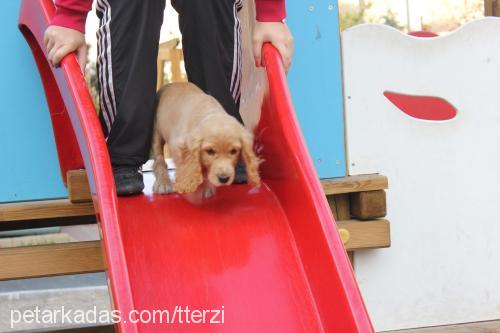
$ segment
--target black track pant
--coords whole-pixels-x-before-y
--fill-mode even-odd
[[[107,143],[112,165],[140,166],[149,158],[152,132],[154,122],[157,68],[157,59],[160,29],[162,24],[165,0],[97,0],[97,13],[100,19],[100,27],[98,31],[98,59],[97,63],[101,110],[100,119]],[[241,71],[241,63],[240,30],[237,13],[241,6],[241,0],[172,0],[172,4],[179,14],[180,29],[183,36],[183,46],[185,65],[189,80],[220,101],[227,112],[241,121],[239,113],[239,102]]]

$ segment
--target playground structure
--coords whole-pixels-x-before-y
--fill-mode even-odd
[[[271,98],[265,103],[261,123],[267,134],[259,138],[264,148],[263,154],[267,159],[262,166],[262,177],[267,185],[258,191],[249,191],[246,186],[233,187],[219,194],[219,199],[204,207],[194,207],[177,196],[152,196],[148,194],[125,198],[116,198],[105,145],[90,98],[81,75],[74,57],[66,58],[60,70],[52,69],[49,73],[44,55],[38,52],[43,32],[54,9],[49,1],[40,1],[38,9],[32,2],[24,2],[21,9],[20,26],[35,55],[44,83],[49,103],[65,103],[77,140],[69,140],[70,145],[78,141],[100,223],[108,265],[107,269],[115,307],[123,313],[131,313],[135,309],[145,310],[164,309],[180,303],[192,304],[201,308],[224,304],[229,308],[247,308],[244,312],[234,313],[230,324],[217,329],[232,331],[259,331],[273,327],[303,331],[318,330],[367,331],[371,328],[338,235],[328,230],[334,227],[329,213],[325,213],[327,199],[319,197],[319,181],[311,177],[312,172],[291,114],[291,105],[284,84],[284,73],[275,50],[268,47],[264,51]],[[157,331],[159,326],[123,321],[116,325],[122,332]],[[67,161],[74,170],[79,156],[63,155],[61,147],[69,145],[65,142],[58,142],[60,163],[63,174],[69,170],[63,161]],[[332,263],[322,269],[332,270],[330,274],[318,274],[313,261]],[[291,283],[291,289],[280,290],[280,281]],[[326,276],[336,279],[329,287],[324,284]],[[286,168],[295,177],[279,175]],[[276,310],[275,302],[291,305]],[[269,256],[270,262],[262,255],[271,250],[274,255]],[[241,267],[242,272],[231,272],[234,265]],[[297,192],[303,193],[302,199],[290,195]],[[273,277],[263,280],[259,276],[263,273]],[[54,123],[56,136],[61,129]],[[304,225],[311,218],[316,224]],[[54,90],[53,79],[61,94]],[[190,329],[179,324],[176,329]],[[275,142],[280,136],[285,142]],[[220,244],[212,244],[215,237]],[[225,274],[217,274],[221,270],[227,270]],[[258,240],[267,234],[267,240]],[[248,257],[257,254],[256,260]],[[262,319],[257,322],[252,320],[257,317]],[[307,240],[314,239],[314,246]],[[261,302],[267,298],[273,302]],[[254,238],[257,244],[249,243]],[[149,247],[144,244],[159,244]],[[303,312],[304,317],[295,315]]]
[[[219,216],[217,223],[209,221],[209,225],[223,233],[222,240],[232,256],[224,254],[225,259],[245,272],[244,276],[256,277],[256,266],[261,272],[273,272],[276,279],[257,295],[250,294],[235,278],[224,282],[241,287],[241,297],[249,297],[248,305],[265,293],[258,305],[268,305],[293,295],[298,296],[311,315],[311,303],[330,304],[339,300],[331,293],[319,300],[313,295],[281,293],[278,282],[290,278],[265,261],[242,267],[236,264],[252,257],[229,241],[229,234],[235,232],[246,249],[268,251],[268,247],[251,247],[248,241],[269,232],[277,245],[277,262],[289,264],[293,270],[300,265],[309,266],[302,253],[308,246],[298,247],[299,256],[284,255],[288,247],[306,237],[322,240],[336,248],[332,260],[314,259],[313,266],[331,262],[352,282],[352,276],[338,239],[332,227],[336,225],[345,248],[349,254],[376,331],[458,324],[500,319],[496,308],[500,293],[498,289],[498,222],[484,213],[496,205],[498,177],[498,158],[487,147],[498,141],[498,108],[496,104],[498,37],[493,33],[500,29],[498,19],[490,18],[471,23],[448,36],[418,38],[378,25],[359,26],[343,32],[340,41],[335,20],[336,6],[324,8],[317,4],[306,8],[289,3],[289,23],[296,37],[297,53],[289,79],[299,121],[321,181],[317,183],[295,122],[279,62],[271,48],[266,50],[266,65],[272,91],[263,111],[260,126],[277,123],[276,129],[297,152],[284,153],[279,142],[260,137],[268,149],[263,153],[270,164],[262,168],[267,190],[252,194],[243,186],[222,193],[221,197],[244,209],[264,208],[276,217],[274,230],[265,223],[255,223],[252,233]],[[108,240],[113,223],[104,224],[104,244],[99,241],[0,249],[1,279],[8,279],[114,270],[121,254],[112,250]],[[96,198],[100,188],[91,172],[71,166],[65,172],[68,199],[51,199],[32,201],[10,199],[0,205],[0,227],[4,230],[96,222],[95,208],[101,213],[103,198]],[[136,259],[121,264],[133,270],[141,255],[165,266],[171,264],[147,249],[137,253],[131,250],[136,242],[161,244],[165,234],[189,237],[198,241],[214,237],[209,233],[185,234],[182,223],[169,222],[165,232],[150,239],[130,225],[119,224],[126,247],[122,255]],[[280,197],[297,203],[313,192],[315,198],[306,205],[321,206],[323,231],[286,220],[289,214],[299,214],[293,209],[274,210],[282,204]],[[174,213],[177,208],[191,209],[179,201],[153,198],[151,202],[126,202],[109,197],[116,202],[118,216],[138,216],[132,204],[143,211],[168,207]],[[314,282],[308,279],[315,270],[295,274],[295,287],[317,282],[350,297],[359,298],[333,279],[335,268],[326,264],[329,272]],[[135,293],[148,293],[135,287],[145,281],[155,286],[159,275],[181,290],[187,287],[183,281],[164,274],[161,268],[147,267],[149,274],[134,276],[129,284]],[[66,103],[82,96],[69,90],[65,81],[80,82],[72,69],[77,65],[69,57],[61,70],[54,70]],[[286,170],[285,165],[306,166],[305,180],[308,186],[285,190],[282,183],[293,183],[287,172],[278,179],[272,170]],[[447,327],[442,330],[495,332],[500,324],[493,322]],[[322,326],[328,332],[351,332],[322,319],[337,318],[333,311],[305,324],[310,327]],[[355,318],[347,309],[347,321],[354,332],[371,331],[364,310]],[[354,252],[391,245],[387,216],[392,224],[393,245],[389,250]],[[317,85],[300,86],[300,79],[312,74],[317,74]],[[165,299],[154,297],[150,304],[138,297],[139,308],[166,303]],[[180,63],[182,53],[164,55],[158,60]],[[496,14],[496,1],[486,1],[486,14]],[[43,22],[26,20],[34,33],[43,27]],[[336,221],[326,216],[324,194]],[[277,314],[277,321],[287,321],[287,309]],[[325,55],[316,62],[309,61],[312,53]],[[317,129],[310,117],[320,111]],[[179,265],[179,271],[194,277],[188,268]],[[177,41],[165,44],[165,50],[175,49]],[[196,284],[192,284],[192,300],[196,304]],[[163,228],[153,221],[144,229]],[[342,104],[345,108],[346,135],[344,134]],[[203,217],[204,211],[192,210],[193,216]],[[290,325],[285,329],[300,331],[300,325]],[[128,286],[112,280],[113,288]],[[335,94],[328,94],[328,84],[335,89]],[[344,68],[340,68],[340,42]],[[68,163],[80,163],[79,158],[71,158]],[[200,258],[183,253],[194,262]],[[271,109],[280,116],[270,119]],[[68,115],[79,109],[69,106]],[[221,272],[222,266],[215,265],[214,271]],[[417,111],[408,109],[404,105],[413,105]],[[299,28],[301,22],[312,29]],[[331,150],[324,148],[334,140]],[[388,178],[392,181],[387,196]],[[261,217],[259,209],[252,218]],[[53,119],[62,115],[52,112]],[[292,233],[293,240],[283,235]],[[155,328],[139,327],[141,331]]]
[[[329,194],[334,213],[340,220],[338,227],[348,250],[389,246],[388,222],[374,218],[385,215],[385,205],[380,213],[367,212],[363,192],[387,188],[387,178],[376,175],[323,181],[323,190],[314,172],[295,119],[279,57],[268,45],[263,52],[271,91],[263,109],[259,129],[266,129],[258,138],[264,147],[262,173],[265,185],[260,191],[251,191],[245,186],[234,186],[221,192],[216,201],[200,208],[190,206],[177,196],[154,197],[147,190],[145,195],[132,198],[116,198],[108,158],[91,99],[74,57],[66,57],[60,69],[49,68],[40,43],[42,34],[53,12],[51,0],[23,1],[19,21],[22,32],[31,47],[41,75],[48,101],[62,177],[68,189],[68,199],[9,202],[0,205],[0,220],[3,229],[18,229],[45,226],[95,222],[97,216],[104,241],[0,249],[0,265],[10,268],[2,271],[0,279],[9,279],[99,271],[106,268],[110,280],[114,306],[125,313],[133,309],[162,308],[176,301],[172,291],[178,292],[177,302],[202,306],[222,302],[227,308],[244,306],[245,312],[229,317],[238,326],[224,326],[229,331],[280,329],[309,332],[313,331],[370,332],[372,328],[356,286],[345,250],[337,232],[325,194]],[[171,247],[147,249],[144,244],[159,244],[168,238],[171,245],[189,236],[192,244],[199,243],[199,255],[188,249],[183,256],[190,265],[174,264],[171,259],[182,256],[183,242]],[[117,326],[122,332],[154,331],[156,327],[122,322]],[[350,192],[356,193],[358,210],[352,209],[354,215],[374,219],[361,223],[352,220],[348,202]],[[218,273],[229,265],[243,271],[222,278]],[[201,276],[199,269],[209,258],[214,258],[215,272],[210,265]],[[204,285],[207,300],[200,303],[198,288]],[[214,289],[211,294],[205,287],[209,276]],[[150,286],[159,283],[155,295],[148,292]],[[148,257],[153,264],[145,268],[141,261]],[[212,227],[200,229],[197,220]],[[214,236],[222,242],[213,249]],[[191,276],[189,284],[178,276]],[[277,308],[275,303],[296,305]],[[261,275],[270,274],[271,279],[262,280]],[[284,280],[292,289],[282,289]],[[171,288],[162,286],[166,279]],[[142,232],[136,229],[139,219]],[[165,267],[173,274],[169,279]],[[254,317],[263,318],[255,323]],[[226,203],[223,208],[217,201]]]

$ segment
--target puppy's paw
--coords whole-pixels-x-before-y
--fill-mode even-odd
[[[185,199],[192,204],[196,204],[197,205],[201,204],[206,200],[214,196],[216,191],[216,188],[212,186],[202,186],[204,187],[200,187],[194,192],[188,193],[184,193],[182,194]]]
[[[197,205],[198,205],[202,204],[203,200],[202,193],[201,191],[195,191],[197,192],[187,193],[183,193],[182,195],[186,200],[192,204]]]
[[[203,191],[202,196],[203,199],[207,199],[215,195],[216,191],[216,188],[211,186],[207,186]]]
[[[153,192],[159,194],[170,194],[174,192],[174,188],[172,184],[169,182],[165,182],[155,181],[154,185],[153,186]]]

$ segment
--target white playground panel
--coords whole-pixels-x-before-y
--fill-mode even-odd
[[[347,144],[350,175],[379,172],[389,177],[390,187],[387,193],[388,218],[391,222],[392,247],[386,250],[356,252],[355,269],[361,290],[377,331],[500,319],[500,178],[500,18],[485,18],[468,24],[447,36],[426,39],[411,37],[389,27],[378,25],[361,25],[343,32],[343,49]],[[387,90],[406,94],[442,97],[454,105],[458,112],[456,119],[440,123],[415,120],[400,111],[382,95]]]

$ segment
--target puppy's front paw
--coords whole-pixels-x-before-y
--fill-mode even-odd
[[[203,191],[203,196],[202,194],[203,199],[207,199],[215,195],[216,190],[215,187],[209,186],[207,186]]]
[[[154,185],[153,186],[153,192],[159,194],[170,194],[174,192],[174,190],[173,185],[169,182],[165,182],[155,181]]]

